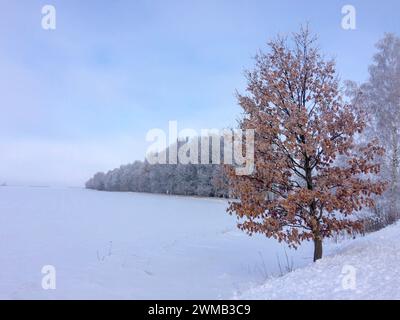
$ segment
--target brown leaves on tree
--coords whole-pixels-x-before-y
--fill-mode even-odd
[[[247,74],[248,83],[246,96],[238,94],[238,100],[245,113],[240,125],[241,129],[255,129],[255,172],[251,175],[238,177],[232,167],[227,169],[233,197],[237,200],[231,201],[228,211],[237,215],[239,219],[239,228],[250,234],[261,233],[295,247],[303,240],[313,240],[316,244],[315,260],[322,256],[322,238],[329,237],[341,230],[352,232],[360,230],[362,224],[350,215],[364,207],[374,206],[372,196],[383,193],[385,183],[374,178],[381,168],[375,159],[385,151],[374,141],[361,147],[356,145],[356,135],[362,132],[365,127],[364,115],[352,105],[344,102],[340,94],[338,81],[335,75],[335,65],[333,61],[326,61],[322,58],[308,29],[302,29],[299,33],[295,34],[291,43],[286,39],[280,38],[269,43],[269,53],[261,53],[257,56],[255,69]]]

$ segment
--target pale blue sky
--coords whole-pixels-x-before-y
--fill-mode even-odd
[[[400,2],[396,0],[323,1],[319,0],[281,0],[277,1],[237,0],[137,0],[133,1],[113,0],[102,1],[56,0],[37,1],[1,0],[0,25],[0,112],[0,183],[5,180],[10,184],[51,184],[80,185],[96,171],[107,170],[136,159],[143,159],[148,143],[144,140],[148,130],[156,127],[167,128],[169,120],[178,120],[179,128],[220,128],[234,125],[240,111],[235,101],[234,90],[244,88],[243,70],[252,66],[252,57],[259,49],[263,49],[267,40],[279,33],[295,32],[301,23],[309,22],[312,30],[318,34],[321,48],[327,57],[336,57],[341,78],[362,81],[367,77],[367,69],[374,51],[374,44],[387,32],[400,33]],[[57,12],[57,30],[47,32],[41,28],[41,7],[46,4],[55,5]],[[341,7],[346,4],[353,4],[357,11],[357,29],[352,32],[341,29]]]

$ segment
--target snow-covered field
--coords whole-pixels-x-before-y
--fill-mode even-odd
[[[0,187],[0,299],[212,299],[227,298],[272,299],[372,299],[379,298],[400,299],[400,225],[392,226],[374,234],[336,244],[330,242],[325,245],[325,257],[316,264],[312,264],[312,243],[306,243],[297,251],[290,250],[273,240],[260,236],[250,237],[235,228],[235,218],[225,213],[226,204],[225,200],[128,193],[110,193],[79,189],[11,187]],[[45,264],[56,267],[56,290],[46,290],[42,289],[42,268]],[[295,271],[279,277],[293,261]]]
[[[200,199],[158,195],[126,193],[110,193],[79,189],[65,189],[14,187],[0,187],[0,299],[114,298],[133,299],[157,298],[161,299],[230,298],[254,286],[262,284],[267,276],[280,274],[278,256],[283,272],[287,264],[283,245],[260,236],[250,237],[235,228],[235,218],[225,213],[226,201],[214,199]],[[42,275],[41,270],[44,265],[53,265],[56,269],[56,290],[42,290]],[[310,244],[297,251],[286,251],[297,267],[311,262],[312,249]]]

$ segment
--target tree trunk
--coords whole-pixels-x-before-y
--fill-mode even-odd
[[[314,240],[314,262],[322,258],[323,251],[322,244],[322,239],[320,237],[316,237]]]
[[[393,151],[392,149],[391,162],[391,169],[390,194],[389,217],[389,224],[394,223],[398,219],[399,215],[398,209],[397,207],[398,179],[399,157],[398,158],[399,149],[397,135],[397,128],[393,129],[392,145]]]

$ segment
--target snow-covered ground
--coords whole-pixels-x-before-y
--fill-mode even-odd
[[[271,279],[261,286],[257,287],[237,296],[240,299],[400,299],[400,222],[378,232],[353,240],[346,241],[336,248],[336,254],[332,253],[316,263],[304,268],[300,268],[282,277]]]
[[[114,298],[131,299],[160,298],[177,299],[230,298],[264,282],[266,277],[279,274],[278,257],[283,272],[287,264],[283,245],[261,236],[250,237],[235,228],[236,220],[225,212],[226,201],[214,199],[200,199],[158,195],[126,193],[110,193],[79,189],[11,187],[0,187],[0,299]],[[307,243],[300,251],[286,250],[295,267],[311,263],[312,247]],[[44,265],[53,265],[56,269],[56,290],[42,290],[42,275],[41,270]]]
[[[268,299],[350,299],[377,298],[400,299],[400,225],[392,226],[374,234],[337,244],[330,242],[325,244],[325,257],[316,264],[312,264],[312,243],[305,243],[298,251],[290,250],[273,240],[260,236],[250,237],[235,228],[235,218],[226,214],[226,200],[204,199],[159,195],[124,193],[110,193],[79,189],[10,187],[0,187],[0,299],[208,299],[231,298]],[[56,290],[46,290],[42,288],[42,268],[47,264],[56,268]],[[292,262],[295,271],[279,277]]]

